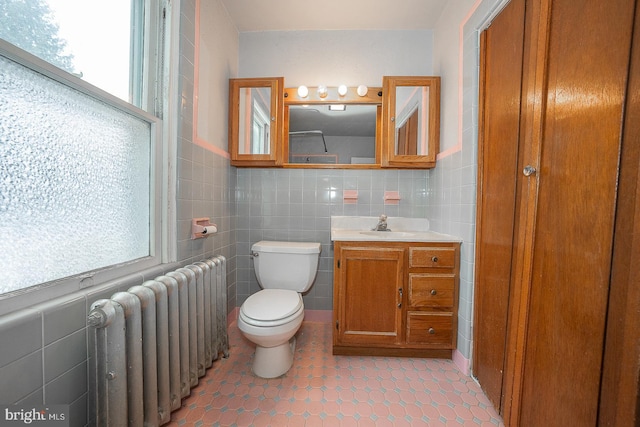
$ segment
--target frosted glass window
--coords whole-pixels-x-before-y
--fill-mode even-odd
[[[114,107],[0,56],[0,197],[0,295],[7,292],[148,256],[151,252],[150,209],[152,123]]]

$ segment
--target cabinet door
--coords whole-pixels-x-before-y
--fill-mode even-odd
[[[396,344],[400,340],[402,304],[402,294],[404,290],[404,248],[352,247],[344,247],[337,250],[338,274],[338,307],[336,344],[370,346]]]
[[[253,78],[229,80],[229,148],[231,159],[231,164],[235,166],[276,166],[282,163],[281,156],[284,111],[283,106],[284,78],[271,78],[267,79]]]
[[[440,112],[440,77],[411,77],[383,76],[383,107],[382,130],[383,134],[382,167],[434,168],[436,163],[436,156],[439,150]]]

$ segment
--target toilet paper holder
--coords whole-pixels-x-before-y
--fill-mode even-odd
[[[217,228],[216,224],[210,223],[210,218],[207,217],[203,218],[196,218],[192,219],[192,228],[191,239],[197,239],[206,237],[217,232]]]

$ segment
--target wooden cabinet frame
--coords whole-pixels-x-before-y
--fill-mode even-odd
[[[228,136],[231,165],[238,166],[271,167],[280,165],[282,157],[283,120],[284,112],[283,100],[284,78],[255,78],[229,79],[229,131]],[[270,109],[270,115],[269,119],[271,123],[270,130],[269,148],[268,153],[262,154],[245,153],[241,154],[240,127],[244,125],[249,133],[251,123],[242,123],[241,100],[241,91],[253,88],[269,88],[271,97],[268,101]]]
[[[329,87],[327,95],[322,98],[318,95],[318,87],[310,87],[308,95],[303,98],[298,95],[297,88],[284,88],[284,127],[282,145],[282,165],[288,168],[351,169],[380,169],[382,147],[383,143],[381,128],[382,106],[383,93],[381,87],[370,87],[365,95],[361,96],[357,94],[357,87],[348,87],[346,95],[340,96],[336,87]],[[314,163],[289,163],[290,151],[289,130],[290,107],[302,105],[308,106],[332,104],[346,104],[348,109],[350,105],[368,105],[377,106],[376,115],[375,164],[358,164],[338,163],[334,164]]]
[[[320,98],[317,88],[309,88],[309,94],[303,99],[297,93],[297,88],[284,88],[284,77],[229,79],[229,127],[228,131],[229,149],[232,165],[242,167],[328,168],[349,169],[409,168],[414,169],[435,167],[439,147],[440,125],[440,77],[429,76],[399,77],[384,76],[382,87],[370,87],[364,95],[357,94],[357,88],[351,86],[344,96],[339,95],[337,87],[329,87],[327,95]],[[377,105],[376,118],[375,163],[352,164],[346,163],[331,164],[317,163],[289,163],[289,106],[302,104],[361,104],[370,104]],[[245,120],[242,125],[241,91],[251,88],[269,88],[271,95],[270,103],[271,135],[268,153],[243,153],[240,137],[241,125],[248,131],[250,124]],[[397,99],[396,88],[413,87],[426,94],[426,102],[421,103],[420,114],[415,113],[404,128],[405,142],[400,145],[406,147],[423,147],[427,154],[412,154],[396,152],[395,110]],[[409,143],[409,134],[417,138],[424,134],[424,138]]]
[[[432,168],[436,166],[436,157],[439,151],[440,127],[440,77],[383,76],[383,91],[384,95],[382,125],[383,136],[382,167]],[[423,108],[412,110],[403,126],[397,127],[401,117],[396,117],[398,105],[400,101],[397,96],[397,89],[413,87],[423,92],[422,97],[428,99],[422,99]],[[417,147],[422,145],[427,154],[421,154]],[[418,139],[414,142],[407,140],[409,134]],[[410,147],[413,147],[416,154],[409,153]],[[396,145],[396,133],[398,133],[399,141]],[[416,116],[419,110],[421,113],[421,117]]]

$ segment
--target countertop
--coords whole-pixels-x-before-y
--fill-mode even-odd
[[[387,219],[388,227],[391,231],[370,231],[377,223],[379,217],[355,217],[331,216],[331,241],[371,241],[394,242],[463,242],[460,237],[449,235],[428,230],[429,224],[427,219],[406,218],[398,217],[390,217]]]
[[[355,230],[331,229],[331,241],[382,241],[387,242],[391,241],[412,242],[460,242],[463,240],[458,237],[431,231],[403,232],[367,232],[364,230]]]

